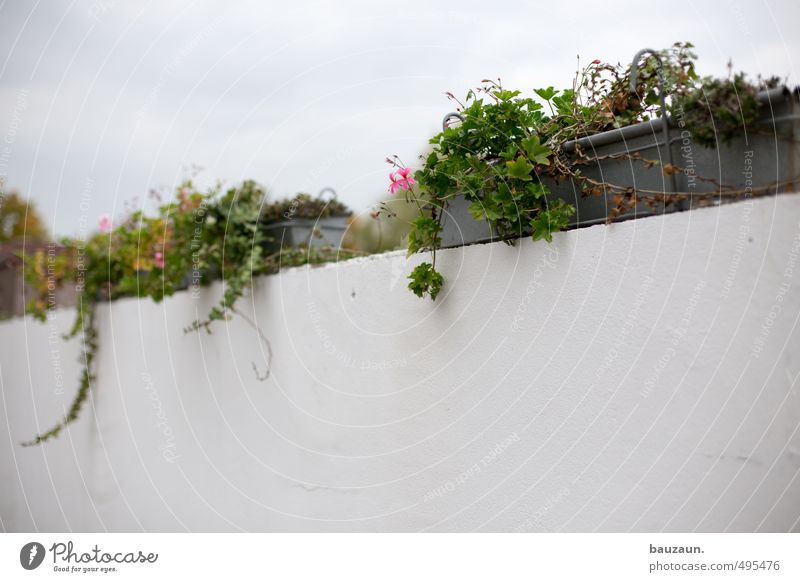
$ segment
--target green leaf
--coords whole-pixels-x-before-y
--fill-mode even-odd
[[[541,144],[540,139],[538,135],[533,135],[521,141],[521,143],[526,153],[533,163],[543,165],[549,165],[549,157],[553,152],[546,146]]]
[[[550,217],[547,211],[542,211],[531,221],[532,237],[534,241],[544,239],[548,242],[552,242],[552,233]]]
[[[517,90],[505,90],[502,89],[494,91],[493,95],[500,101],[509,101],[520,94],[521,92]]]
[[[533,166],[523,157],[521,156],[512,162],[506,162],[506,164],[509,176],[516,179],[524,181],[531,181],[531,173]]]
[[[534,92],[540,97],[546,101],[549,101],[559,92],[551,86],[544,89],[535,89]]]
[[[549,189],[542,183],[537,181],[525,185],[525,189],[527,193],[531,195],[537,199],[544,199],[549,192]]]
[[[483,220],[486,216],[485,207],[482,201],[474,201],[469,205],[468,210],[472,216],[476,221]]]
[[[513,161],[517,155],[519,151],[518,147],[514,144],[509,144],[504,150],[499,153],[500,157],[508,161]]]
[[[494,200],[496,200],[499,204],[503,205],[514,202],[514,196],[507,184],[503,183],[500,183],[494,196]]]
[[[415,268],[409,276],[410,281],[408,288],[416,295],[421,298],[427,295],[434,301],[441,290],[444,281],[442,275],[435,270],[431,264],[426,262],[419,265]]]
[[[566,203],[562,200],[556,200],[549,206],[547,210],[542,210],[531,220],[532,236],[533,240],[545,239],[548,243],[552,242],[552,233],[562,230],[568,226],[569,219],[575,211],[574,206]]]
[[[553,98],[553,103],[556,107],[556,110],[559,115],[570,115],[573,113],[573,109],[575,93],[573,90],[565,90],[561,95]]]
[[[422,215],[415,218],[412,223],[412,227],[408,236],[408,256],[427,248],[434,248],[439,245],[440,241],[438,234],[441,230],[441,227],[437,221],[429,216]]]

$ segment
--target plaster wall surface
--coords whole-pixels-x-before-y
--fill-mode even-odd
[[[58,338],[73,320],[70,311],[59,311],[46,325],[21,318],[0,324],[0,471],[0,521],[6,531],[422,531],[800,531],[800,399],[797,382],[800,371],[800,196],[784,196],[559,233],[551,245],[524,240],[513,246],[498,243],[443,250],[436,260],[448,283],[437,302],[415,298],[406,288],[406,275],[422,258],[393,253],[321,267],[293,269],[261,280],[238,307],[261,327],[274,352],[271,376],[264,381],[266,345],[242,316],[216,326],[211,334],[184,334],[183,327],[206,312],[220,292],[219,284],[195,296],[184,292],[162,302],[124,300],[100,307],[98,379],[82,417],[55,441],[34,448],[18,446],[59,419],[77,387],[79,343]]]

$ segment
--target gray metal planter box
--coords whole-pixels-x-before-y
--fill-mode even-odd
[[[318,219],[296,218],[282,222],[264,225],[263,230],[271,240],[267,244],[267,250],[274,252],[282,248],[301,247],[312,247],[331,246],[336,248],[340,247],[347,227],[348,216],[336,216]]]
[[[791,91],[783,87],[758,94],[762,105],[762,114],[754,127],[744,128],[741,135],[727,144],[719,143],[717,148],[708,148],[695,144],[679,119],[670,119],[670,147],[675,165],[691,171],[665,176],[661,165],[649,167],[641,160],[608,157],[638,153],[644,160],[656,160],[665,166],[669,158],[662,132],[661,120],[654,120],[589,136],[563,145],[566,152],[574,151],[576,143],[588,158],[603,158],[581,168],[583,175],[605,183],[634,188],[642,196],[654,196],[643,191],[669,194],[673,192],[700,193],[717,192],[718,196],[690,198],[666,207],[662,204],[651,207],[643,203],[613,219],[617,221],[660,214],[744,198],[758,194],[790,191],[800,184],[800,143],[800,108],[797,89]],[[615,207],[613,199],[616,192],[606,190],[602,196],[583,196],[579,185],[570,180],[558,184],[548,176],[541,180],[551,189],[551,199],[560,199],[574,205],[577,209],[568,226],[575,228],[608,222],[608,212]],[[475,221],[467,210],[469,203],[462,195],[451,199],[442,222],[442,248],[498,240],[497,234],[486,221]],[[739,191],[738,197],[724,194]]]

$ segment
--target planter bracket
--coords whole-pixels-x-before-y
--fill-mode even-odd
[[[637,85],[638,68],[642,56],[649,53],[651,58],[655,59],[658,65],[658,79],[662,129],[669,163],[673,167],[670,175],[673,193],[678,191],[673,160],[670,136],[669,122],[667,114],[664,71],[663,62],[657,51],[648,48],[644,48],[635,54],[631,66],[630,93],[638,96],[636,85]]]
[[[449,126],[448,124],[451,119],[457,119],[462,122],[464,121],[464,116],[456,112],[450,112],[443,117],[442,124],[442,131],[446,130]]]

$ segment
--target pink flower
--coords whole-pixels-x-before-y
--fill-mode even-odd
[[[112,219],[106,214],[104,214],[99,217],[99,228],[101,232],[106,233],[110,231],[112,227]]]
[[[406,184],[402,184],[404,187],[404,189],[409,189],[411,185],[416,184],[415,180],[409,176],[411,169],[407,167],[398,169],[397,175],[398,173],[402,178],[401,182],[403,182]]]
[[[397,173],[391,173],[390,176],[391,183],[389,189],[390,193],[395,193],[398,189],[409,190],[413,184],[417,183],[410,175],[411,169],[406,167],[398,169]]]
[[[165,264],[164,258],[162,252],[158,251],[156,251],[154,255],[154,264],[159,268],[164,270]]]
[[[592,60],[592,64],[599,65],[597,64],[601,64],[601,60],[597,59],[596,58],[593,62]]]
[[[389,175],[391,182],[389,188],[390,193],[393,194],[399,189],[402,188],[401,182],[398,179],[396,173],[390,173]]]

